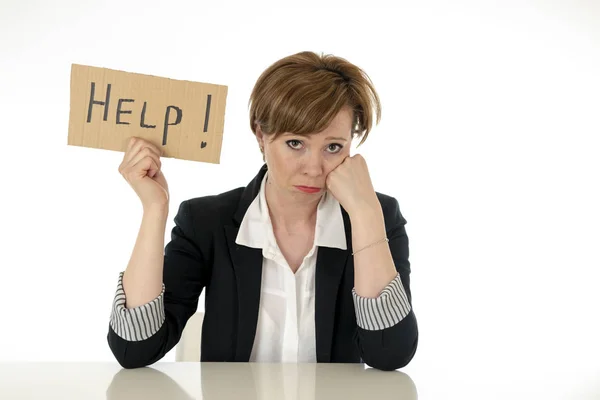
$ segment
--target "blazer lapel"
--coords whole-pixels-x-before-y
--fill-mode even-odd
[[[260,190],[260,185],[267,170],[265,163],[256,176],[243,191],[238,208],[233,218],[232,224],[224,227],[231,259],[236,277],[238,308],[238,322],[235,362],[245,362],[249,361],[255,337],[258,318],[260,300],[263,258],[261,249],[239,245],[235,243],[241,222],[248,208]]]
[[[350,223],[347,213],[342,209],[346,235],[347,247],[348,250],[342,250],[338,248],[320,247],[318,248],[316,269],[315,274],[315,318],[317,362],[331,362],[331,352],[335,319],[335,313],[339,292],[339,288],[344,271],[349,255],[352,250]]]
[[[236,278],[238,306],[238,323],[235,362],[247,362],[250,358],[256,331],[259,310],[261,286],[262,268],[262,250],[235,244],[235,241],[238,233],[238,229],[232,226],[226,226],[225,229],[230,254],[233,265]]]

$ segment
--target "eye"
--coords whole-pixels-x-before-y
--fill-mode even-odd
[[[337,143],[333,143],[327,146],[328,150],[333,150],[329,152],[331,153],[336,153],[340,151],[343,147],[343,146]],[[337,150],[336,148],[337,145]]]
[[[292,139],[294,140],[290,140],[286,141],[286,144],[291,148],[295,150],[297,150],[300,148],[301,142],[298,140]]]

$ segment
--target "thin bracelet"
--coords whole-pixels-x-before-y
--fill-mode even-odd
[[[389,242],[388,238],[386,236],[385,238],[375,242],[369,245],[368,245],[357,251],[352,253],[352,255],[354,255],[359,252],[374,245],[386,241],[384,242]]]

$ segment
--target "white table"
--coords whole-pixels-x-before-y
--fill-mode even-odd
[[[98,363],[94,362],[51,363],[37,362],[0,362],[0,400],[49,399],[72,400],[179,400],[183,399],[234,400],[309,400],[318,399],[337,400],[353,400],[357,399],[378,400],[394,399],[399,400],[494,400],[498,399],[591,400],[600,399],[600,366],[596,358],[590,356],[589,363],[558,364],[546,363],[529,364],[517,359],[509,366],[475,363],[444,363],[438,359],[412,364],[404,371],[385,372],[365,367],[359,364],[295,364],[160,362],[146,368],[127,370],[122,368],[115,362]]]
[[[390,399],[417,400],[416,386],[408,375],[398,371],[388,372],[380,371],[357,364],[274,364],[252,363],[159,363],[146,368],[126,370],[115,363],[0,363],[0,400],[20,399],[105,400],[176,400],[191,399],[226,400],[243,399],[279,400],[340,399]]]

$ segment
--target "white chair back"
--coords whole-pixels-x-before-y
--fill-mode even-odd
[[[176,347],[176,362],[200,362],[201,335],[204,312],[197,312],[190,317],[190,318],[187,322],[182,334],[182,336]]]

